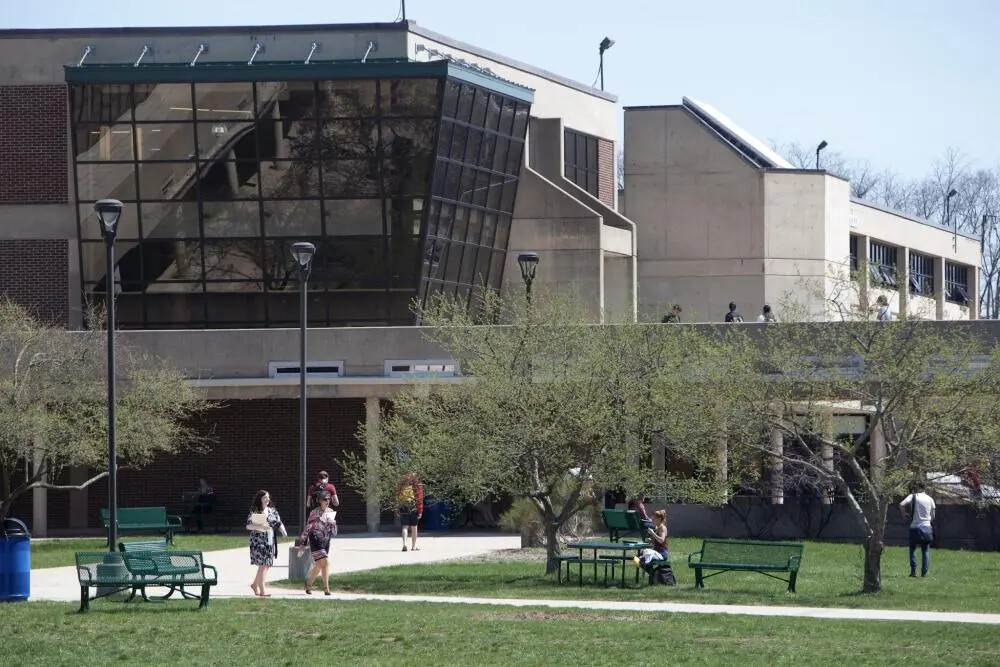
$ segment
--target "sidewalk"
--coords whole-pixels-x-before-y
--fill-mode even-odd
[[[401,552],[401,538],[397,535],[376,534],[355,534],[338,537],[332,542],[330,574],[351,572],[411,563],[425,563],[456,559],[520,547],[520,537],[515,535],[480,534],[438,535],[423,532],[418,541],[419,550],[415,552]],[[248,547],[205,553],[205,562],[218,568],[219,582],[212,590],[211,597],[254,597],[249,585],[257,570],[250,564]],[[80,588],[75,566],[31,570],[31,600],[80,600]],[[288,579],[289,546],[283,543],[274,567],[268,571],[267,581]],[[271,588],[274,597],[305,597],[302,592]]]

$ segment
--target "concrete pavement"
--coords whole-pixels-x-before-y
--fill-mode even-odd
[[[341,593],[307,596],[301,590],[270,587],[269,591],[274,598],[320,601],[384,601],[447,604],[490,605],[506,607],[532,607],[605,611],[718,614],[890,621],[971,623],[1000,625],[1000,614],[896,610],[700,604],[663,602],[489,598],[453,596],[355,594]],[[480,555],[521,546],[519,536],[503,535],[430,535],[420,536],[419,551],[402,552],[399,536],[371,535],[340,536],[334,541],[331,560],[331,573],[353,572],[403,564],[436,562]],[[254,597],[249,585],[256,571],[250,564],[247,547],[207,553],[205,559],[219,570],[219,583],[212,591],[212,598]],[[31,570],[31,600],[79,601],[79,587],[74,566]],[[268,581],[287,579],[288,549],[283,545],[275,566],[268,573]]]

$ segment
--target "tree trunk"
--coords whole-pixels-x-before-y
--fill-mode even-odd
[[[546,568],[546,574],[551,574],[557,572],[561,564],[558,559],[561,554],[561,546],[558,538],[560,526],[552,516],[548,516],[543,518],[545,533],[547,555]]]
[[[867,509],[874,515],[867,517],[870,530],[864,544],[865,557],[864,562],[864,570],[863,593],[876,593],[882,590],[881,577],[881,556],[884,550],[884,541],[887,513],[887,504],[883,499],[878,499]]]

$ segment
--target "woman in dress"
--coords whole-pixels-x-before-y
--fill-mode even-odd
[[[270,506],[270,496],[266,490],[260,490],[255,495],[246,525],[248,531],[250,531],[249,542],[251,564],[258,567],[256,577],[250,586],[257,597],[271,597],[265,590],[265,579],[268,569],[273,565],[276,548],[276,534],[287,535],[286,530],[276,509]]]
[[[311,588],[318,575],[323,577],[324,595],[330,595],[329,584],[329,550],[331,538],[336,534],[335,512],[330,509],[331,497],[329,491],[323,490],[316,494],[316,503],[317,507],[310,512],[305,529],[299,540],[300,546],[308,543],[314,564],[305,584],[305,594],[311,594]]]

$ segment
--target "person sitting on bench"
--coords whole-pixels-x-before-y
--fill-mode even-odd
[[[646,529],[654,529],[654,524],[647,512],[646,508],[644,503],[650,500],[641,496],[633,496],[628,503],[627,508],[628,510],[638,512],[640,520]]]
[[[650,565],[658,561],[669,562],[669,536],[666,521],[666,510],[660,509],[653,513],[653,520],[654,528],[647,529],[650,537],[651,548],[643,549],[641,553],[633,559],[636,567],[642,567],[648,570]]]

